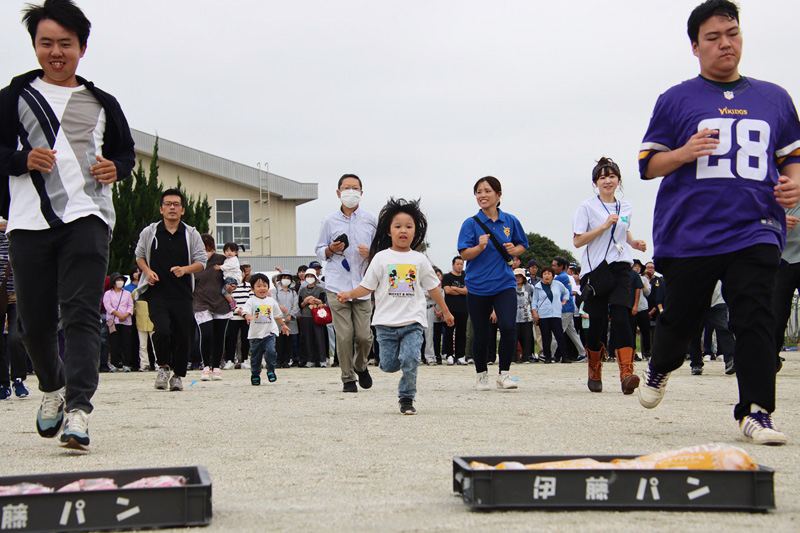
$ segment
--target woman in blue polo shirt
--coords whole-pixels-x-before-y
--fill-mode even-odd
[[[478,376],[476,390],[490,390],[487,368],[487,356],[489,343],[494,341],[490,336],[490,316],[494,308],[500,333],[499,356],[499,373],[496,383],[498,389],[513,389],[518,387],[509,375],[510,364],[516,349],[516,280],[510,265],[511,256],[519,256],[528,246],[527,237],[517,218],[499,209],[502,190],[500,182],[494,176],[480,178],[475,184],[473,190],[480,209],[476,215],[467,219],[462,225],[458,240],[458,251],[466,263],[467,308],[473,327],[473,358]]]

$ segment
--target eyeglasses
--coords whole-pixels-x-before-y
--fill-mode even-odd
[[[183,203],[179,202],[162,202],[162,206],[169,208],[170,207],[181,207]]]

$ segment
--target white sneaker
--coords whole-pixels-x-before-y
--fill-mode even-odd
[[[155,389],[160,390],[167,390],[168,386],[169,376],[170,372],[168,368],[158,367],[155,380]]]
[[[504,389],[506,390],[515,389],[519,388],[517,382],[513,380],[508,372],[501,372],[498,376],[496,380],[496,385],[498,389]]]
[[[90,443],[88,431],[88,422],[89,414],[81,409],[75,409],[66,413],[64,429],[60,436],[60,440],[64,447],[81,450],[86,450]]]
[[[448,356],[446,360],[446,364],[451,366],[455,364],[454,357],[452,356]]]
[[[203,368],[201,376],[201,381],[210,381],[211,379],[211,368],[207,366]]]
[[[782,445],[787,443],[787,439],[786,435],[777,430],[772,420],[771,414],[756,404],[751,404],[751,413],[745,416],[740,422],[740,428],[744,436],[749,437],[755,444],[776,445]]]
[[[457,364],[460,365],[466,365],[467,363],[464,357],[462,357],[457,359]]]
[[[327,361],[323,361],[320,363],[320,367],[323,368],[327,368],[328,364]]]
[[[489,383],[488,370],[478,374],[476,384],[475,389],[479,391],[488,391],[492,389]]]
[[[241,368],[244,369],[251,369],[251,366],[249,360],[246,360],[241,363]]]
[[[213,381],[217,381],[222,380],[222,376],[221,371],[219,368],[214,368],[211,375]]]
[[[232,361],[226,361],[223,367],[223,370],[229,370],[234,368],[235,367],[235,363]]]
[[[654,408],[660,403],[664,396],[666,391],[666,384],[670,374],[666,373],[663,374],[652,371],[649,364],[643,374],[640,385],[637,389],[640,403],[643,407],[650,409]]]

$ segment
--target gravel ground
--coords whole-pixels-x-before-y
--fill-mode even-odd
[[[154,373],[104,374],[94,401],[96,408],[90,419],[92,445],[90,453],[70,452],[36,435],[34,419],[40,395],[0,402],[2,475],[201,464],[209,470],[213,483],[214,516],[209,531],[319,530],[332,531],[445,531],[468,530],[607,531],[633,529],[649,531],[708,531],[712,526],[729,531],[800,531],[800,354],[786,353],[787,361],[778,378],[777,424],[791,439],[786,447],[762,447],[741,441],[732,413],[737,396],[735,378],[723,375],[723,363],[707,362],[704,376],[690,376],[688,364],[671,376],[665,401],[655,410],[641,409],[635,396],[622,397],[616,367],[606,364],[603,394],[590,394],[586,388],[586,364],[528,364],[511,367],[521,386],[517,391],[474,391],[474,367],[420,367],[418,381],[417,416],[400,416],[395,393],[399,374],[385,374],[371,367],[375,383],[371,390],[343,395],[337,369],[280,369],[276,384],[249,385],[249,370],[224,370],[222,382],[199,382],[200,372],[190,372],[185,393],[156,392],[153,387]],[[759,463],[775,468],[776,511],[765,514],[633,512],[472,512],[452,491],[452,456],[462,455],[641,454],[712,442],[728,442],[745,448]],[[29,388],[36,389],[35,377],[29,378]]]

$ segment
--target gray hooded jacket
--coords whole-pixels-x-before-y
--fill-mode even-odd
[[[188,225],[181,221],[184,227],[187,243],[188,254],[186,266],[199,262],[205,267],[208,257],[199,232],[193,227]],[[135,256],[137,260],[143,257],[149,266],[151,262],[151,251],[153,247],[153,242],[156,241],[155,246],[157,249],[158,245],[155,235],[157,226],[161,221],[152,223],[141,231],[135,252]],[[134,296],[137,299],[145,292],[149,286],[146,275],[142,274]],[[191,284],[193,292],[195,287],[194,274],[191,274]]]

